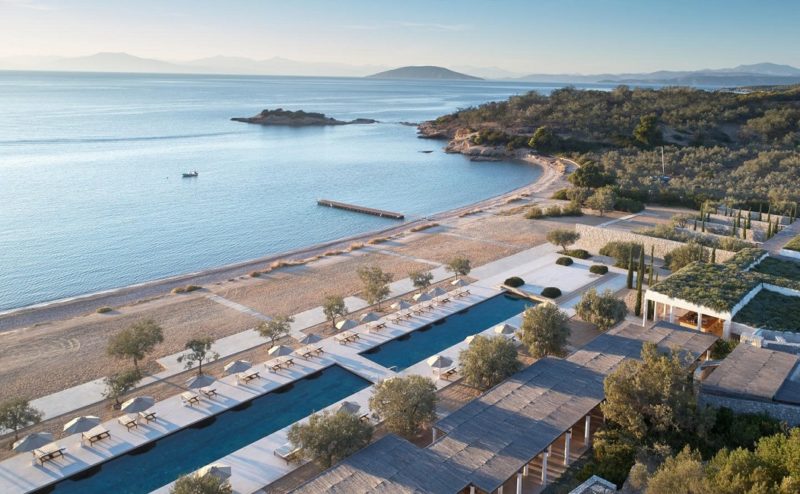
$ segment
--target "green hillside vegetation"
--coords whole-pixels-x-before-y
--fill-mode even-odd
[[[723,200],[746,207],[772,204],[774,213],[788,208],[800,198],[800,191],[794,186],[800,179],[800,86],[787,86],[746,92],[706,91],[683,87],[656,89],[636,89],[621,86],[611,91],[560,89],[546,96],[533,92],[459,111],[431,122],[431,129],[453,137],[458,129],[468,129],[479,133],[471,138],[474,143],[505,145],[508,149],[531,148],[540,152],[566,155],[585,165],[595,165],[623,196],[645,201],[700,206],[706,199]],[[660,146],[664,146],[667,180],[662,180]]]

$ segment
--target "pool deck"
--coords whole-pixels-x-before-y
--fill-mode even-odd
[[[30,492],[120,455],[166,435],[332,365],[336,364],[374,383],[398,374],[360,355],[365,351],[483,301],[500,293],[499,286],[506,277],[516,275],[537,283],[529,285],[534,292],[549,283],[564,288],[563,300],[568,311],[575,312],[569,306],[574,304],[585,286],[615,287],[625,280],[612,268],[609,275],[602,277],[588,273],[589,261],[577,260],[571,268],[553,264],[558,255],[553,246],[542,245],[475,269],[471,274],[479,280],[470,287],[471,295],[452,299],[450,303],[400,323],[392,323],[385,319],[387,327],[378,332],[370,332],[364,324],[354,330],[361,338],[349,344],[341,344],[333,337],[326,338],[318,344],[325,352],[322,357],[309,360],[295,358],[296,366],[274,373],[261,366],[263,378],[246,385],[237,385],[235,376],[228,376],[218,381],[216,386],[219,396],[213,399],[203,398],[200,405],[193,408],[182,405],[180,396],[174,396],[157,403],[153,408],[158,414],[159,420],[129,432],[114,419],[103,424],[111,433],[111,438],[97,443],[94,447],[80,446],[80,434],[59,439],[60,446],[67,448],[64,457],[40,466],[34,463],[32,454],[20,454],[0,463],[0,492],[11,494]],[[231,485],[236,493],[254,493],[297,468],[298,464],[288,464],[274,454],[274,450],[287,442],[288,426],[214,462],[230,465],[232,469]],[[426,362],[422,361],[402,370],[398,375],[420,375],[434,378],[438,389],[449,385],[450,381],[438,379]],[[345,399],[360,404],[362,413],[367,413],[372,385]],[[457,361],[458,353],[468,345],[462,341],[438,353]],[[506,320],[517,327],[521,321],[521,314]],[[152,492],[168,494],[170,483]],[[492,334],[492,328],[483,328],[482,334]]]

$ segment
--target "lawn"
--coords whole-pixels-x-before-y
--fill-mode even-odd
[[[759,292],[750,302],[735,315],[733,320],[756,328],[800,332],[800,320],[797,316],[800,312],[800,297],[782,295],[782,294],[764,289]]]

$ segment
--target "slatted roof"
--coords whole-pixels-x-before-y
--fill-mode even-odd
[[[638,358],[645,342],[655,343],[661,348],[680,348],[698,357],[716,341],[716,336],[688,330],[666,323],[660,323],[651,328],[629,325],[601,335],[566,359],[548,358],[541,359],[437,423],[436,427],[448,434],[426,449],[419,449],[399,439],[378,441],[294,491],[300,493],[345,492],[353,494],[379,492],[405,493],[430,492],[457,492],[471,484],[491,493],[604,400],[603,379],[625,359]]]
[[[701,388],[704,393],[727,396],[743,399],[763,401],[774,401],[797,405],[800,405],[800,370],[798,366],[799,358],[792,354],[741,344],[736,347],[703,382]]]

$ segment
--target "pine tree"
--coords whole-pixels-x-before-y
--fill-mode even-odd
[[[637,281],[636,288],[637,286],[637,291],[635,309],[635,314],[637,317],[642,315],[642,290],[644,274],[645,265],[644,258],[644,247],[642,244],[640,251],[639,261],[638,266]]]
[[[634,250],[632,246],[629,253],[629,259],[627,277],[626,284],[628,289],[633,289],[633,252]]]

